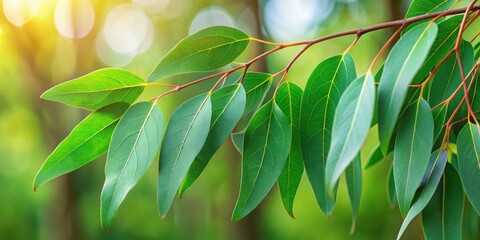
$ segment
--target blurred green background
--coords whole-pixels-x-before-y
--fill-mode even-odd
[[[394,239],[401,224],[401,218],[397,209],[389,209],[386,194],[386,178],[390,162],[384,162],[364,172],[364,188],[356,232],[350,236],[351,216],[346,187],[341,182],[337,204],[332,218],[328,219],[320,212],[307,178],[303,177],[294,205],[295,219],[291,219],[283,208],[277,186],[254,212],[238,223],[231,223],[230,217],[237,197],[240,179],[240,156],[234,149],[230,141],[226,142],[199,179],[182,198],[175,201],[171,211],[165,220],[160,220],[156,207],[156,162],[127,197],[121,207],[111,230],[107,234],[100,229],[99,214],[99,198],[104,179],[105,156],[77,171],[47,184],[35,193],[32,189],[32,182],[36,172],[51,151],[88,112],[39,99],[42,92],[54,85],[104,67],[122,67],[145,78],[163,55],[181,39],[191,33],[212,25],[226,25],[236,27],[255,37],[276,42],[286,42],[310,39],[328,34],[401,18],[407,9],[410,1],[386,0],[143,0],[120,1],[104,0],[4,0],[0,4],[0,120],[0,239],[278,239]],[[315,45],[298,60],[289,73],[289,80],[303,87],[309,74],[320,61],[333,55],[342,53],[354,37],[345,37]],[[362,74],[393,30],[389,29],[365,35],[351,52],[357,64],[357,73]],[[164,98],[159,104],[167,117],[184,100],[209,88],[216,81],[212,81]],[[293,48],[280,52],[253,66],[253,70],[275,72],[283,68],[299,49]],[[252,44],[239,61],[250,59],[269,48],[258,44]],[[405,239],[423,238],[418,218],[407,230]],[[175,77],[167,80],[176,84],[193,80],[205,74]],[[376,135],[373,129],[362,155],[364,160],[376,141]],[[153,86],[141,97],[147,99],[165,90]]]

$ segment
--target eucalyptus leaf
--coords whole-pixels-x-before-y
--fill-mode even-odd
[[[329,197],[326,190],[325,183],[325,167],[328,151],[331,141],[331,132],[334,120],[335,110],[342,94],[349,85],[356,77],[356,72],[353,60],[349,54],[330,57],[319,64],[311,74],[307,82],[302,100],[300,123],[301,139],[301,146],[307,175],[312,186],[318,204],[325,215],[330,217],[335,204],[335,198]]]
[[[117,103],[98,110],[92,113],[77,125],[71,132],[57,147],[46,160],[36,175],[33,186],[35,190],[46,182],[64,174],[71,172],[94,160],[107,151],[110,142],[111,136],[117,124],[121,117],[130,105],[123,103]]]
[[[169,210],[177,192],[191,165],[202,149],[209,133],[212,113],[211,93],[205,93],[196,96],[186,101],[175,110],[170,119],[165,134],[165,138],[162,145],[160,155],[158,177],[158,181],[157,202],[160,215],[164,218]]]
[[[294,217],[293,210],[293,202],[303,173],[304,167],[302,153],[300,143],[300,110],[303,91],[296,85],[290,82],[284,82],[279,88],[276,95],[275,100],[278,106],[288,119],[292,133],[292,138],[289,155],[281,173],[278,179],[278,184],[283,203],[287,211],[292,218]]]
[[[393,162],[391,166],[389,169],[387,177],[387,197],[389,204],[390,208],[392,208],[393,209],[397,203],[397,199],[396,195],[394,178],[393,173]]]
[[[243,115],[245,116],[251,113],[259,108],[263,101],[272,83],[273,79],[271,74],[256,72],[247,72],[244,78],[243,82],[244,88],[246,92],[246,105],[245,110]]]
[[[402,36],[392,49],[385,63],[385,67],[382,75],[378,89],[378,127],[380,144],[383,154],[387,153],[390,142],[396,123],[401,111],[409,86],[424,60],[425,60],[437,34],[437,27],[435,23],[424,23],[417,26]]]
[[[131,104],[139,97],[147,83],[139,77],[125,70],[112,68],[107,68],[95,71],[79,78],[62,83],[48,90],[40,96],[42,98],[51,101],[59,102],[65,104],[90,110],[96,110],[114,103],[121,102]]]
[[[243,154],[243,142],[245,134],[245,131],[241,131],[241,132],[232,133],[231,135],[231,139],[233,144],[237,151],[241,154]]]
[[[394,149],[393,168],[397,198],[400,211],[404,217],[407,212],[412,202],[416,191],[420,185],[424,173],[427,169],[430,155],[433,145],[433,136],[434,124],[432,114],[428,104],[425,100],[421,99],[408,108],[400,122]]]
[[[341,174],[354,159],[359,152],[366,138],[372,122],[374,111],[375,93],[374,78],[371,72],[367,72],[366,76],[358,78],[346,89],[342,96],[336,109],[332,131],[332,139],[326,164],[326,185],[329,193],[333,193],[334,188]]]
[[[457,1],[458,0],[413,0],[409,8],[405,17],[405,18],[409,18],[421,15],[437,12],[447,10],[454,5]],[[429,20],[426,20],[422,21],[413,23],[403,31],[407,31],[415,26],[420,24],[425,21]]]
[[[155,103],[145,102],[140,102],[130,107],[119,122],[113,133],[109,148],[105,170],[106,179],[101,194],[101,223],[103,228],[107,230],[112,222],[120,205],[128,193],[145,173],[153,161],[158,151],[162,139],[163,131],[163,117],[162,113]]]
[[[179,196],[181,197],[184,191],[186,191],[200,175],[205,168],[212,157],[228,137],[241,117],[245,108],[245,91],[242,85],[237,84],[224,87],[212,93],[211,97],[212,111],[212,116],[210,126],[210,130],[204,145],[202,149],[193,162],[179,190]]]
[[[447,161],[447,152],[443,150],[441,151],[437,151],[433,153],[430,158],[430,162],[432,162],[432,168],[425,173],[427,181],[425,185],[421,188],[417,194],[418,196],[413,203],[404,220],[397,236],[397,240],[399,240],[410,223],[426,206],[429,202],[433,195],[440,181],[444,171]]]
[[[471,204],[480,216],[480,144],[480,130],[478,126],[472,123],[469,123],[463,127],[458,136],[457,142],[458,160],[458,171],[466,194]]]
[[[447,163],[443,177],[429,203],[422,212],[422,220],[424,233],[426,240],[447,239],[462,239],[462,224],[464,204],[464,197],[461,180],[455,168],[449,163]]]
[[[232,221],[238,221],[252,211],[258,205],[271,189],[277,180],[284,166],[287,159],[291,144],[292,135],[289,122],[287,118],[275,102],[271,100],[264,105],[255,113],[246,130],[244,140],[242,162],[242,172],[240,192],[232,217]]]
[[[374,147],[374,148],[369,154],[367,158],[366,164],[365,164],[364,168],[367,169],[375,165],[381,161],[387,158],[390,154],[386,154],[388,155],[384,157],[379,145],[378,145]]]
[[[353,234],[355,230],[356,225],[356,221],[358,214],[361,199],[362,191],[362,173],[361,160],[359,155],[357,155],[353,162],[348,166],[345,172],[346,181],[350,202],[352,209],[352,224],[350,233]]]
[[[214,26],[199,31],[183,39],[161,60],[147,78],[148,82],[153,82],[170,76],[187,73],[196,72],[203,72],[215,70],[232,62],[246,49],[250,40],[249,36],[237,29],[225,26]]]

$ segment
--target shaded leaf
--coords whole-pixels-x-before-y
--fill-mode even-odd
[[[401,237],[406,229],[410,223],[425,207],[428,203],[432,197],[440,181],[444,171],[447,160],[447,152],[442,150],[432,153],[430,160],[432,168],[426,172],[426,179],[428,179],[424,187],[420,189],[417,194],[418,196],[413,203],[404,220],[397,236],[397,240]]]
[[[369,154],[367,158],[366,164],[365,164],[364,168],[367,169],[375,165],[381,161],[387,158],[390,154],[390,153],[386,156],[384,157],[379,145],[377,145]]]
[[[397,203],[397,199],[396,195],[394,178],[393,173],[393,162],[388,172],[387,179],[388,180],[387,185],[387,197],[389,204],[390,208],[392,208],[393,209]]]
[[[187,73],[212,71],[233,62],[246,48],[251,38],[244,33],[234,28],[223,26],[214,26],[199,31],[183,39],[161,60],[147,78],[148,82],[153,82],[170,76]]]
[[[346,89],[341,98],[336,110],[334,120],[332,132],[332,139],[326,165],[326,183],[329,193],[333,192],[334,187],[338,180],[341,174],[354,159],[359,152],[366,138],[373,118],[375,97],[374,76],[368,71],[366,76],[358,78]]]
[[[359,155],[357,155],[353,162],[348,166],[345,172],[347,186],[350,202],[352,209],[352,224],[350,233],[353,234],[355,230],[356,222],[360,205],[361,198],[362,192],[362,173],[361,160]]]
[[[232,217],[232,221],[238,221],[252,211],[262,200],[274,185],[282,170],[287,159],[291,143],[291,131],[288,120],[281,110],[272,99],[257,111],[249,123],[245,133],[242,160],[242,178],[239,196]]]
[[[51,101],[59,102],[65,104],[90,110],[96,110],[113,103],[122,102],[130,104],[134,102],[143,91],[146,83],[143,79],[125,70],[112,68],[108,68],[95,71],[79,78],[62,83],[48,90],[42,94],[41,98]]]
[[[417,26],[403,36],[392,49],[385,63],[385,68],[383,72],[378,90],[378,121],[380,145],[383,153],[387,153],[393,131],[402,108],[409,86],[422,63],[424,62],[435,38],[437,33],[437,28],[436,24],[423,23]]]
[[[480,151],[480,131],[478,126],[469,122],[468,124],[463,127],[458,136],[457,142],[458,160],[458,171],[466,194],[470,202],[480,216]]]
[[[425,100],[421,99],[408,108],[400,122],[394,149],[393,169],[398,203],[401,214],[405,216],[411,204],[417,189],[420,185],[424,173],[427,169],[429,159],[433,144],[433,131],[434,126],[432,114],[428,104]]]
[[[447,10],[454,5],[457,1],[458,0],[413,0],[409,8],[405,17],[405,18],[409,18],[421,15]],[[426,20],[422,21],[410,24],[404,31],[405,32],[417,25],[421,24],[421,22],[427,21],[429,20]]]
[[[289,82],[284,82],[279,88],[276,95],[275,100],[278,106],[288,119],[292,133],[292,139],[288,158],[278,179],[278,184],[283,203],[287,211],[291,217],[294,217],[293,210],[293,202],[304,170],[303,160],[300,143],[300,110],[303,91],[296,85]]]
[[[212,157],[224,142],[232,131],[242,115],[245,107],[245,91],[242,85],[237,84],[225,87],[213,92],[211,96],[212,114],[209,133],[202,149],[193,162],[179,190],[179,195],[182,196],[183,192],[198,178]]]
[[[243,154],[243,142],[245,134],[245,131],[241,131],[241,132],[232,133],[231,136],[232,142],[234,145],[234,146],[240,154]]]
[[[356,77],[354,62],[349,54],[330,57],[319,64],[311,74],[307,82],[302,99],[300,127],[301,135],[301,144],[306,172],[313,189],[318,204],[325,215],[330,216],[334,207],[335,199],[328,196],[325,186],[325,167],[328,151],[330,147],[331,137],[331,130],[333,125],[335,110],[342,94],[348,86]]]
[[[243,83],[246,94],[246,105],[244,113],[244,116],[249,114],[258,109],[262,103],[272,83],[273,79],[271,74],[255,72],[248,72],[245,76]]]
[[[164,218],[169,210],[177,192],[192,163],[201,150],[207,138],[210,127],[212,114],[211,93],[205,93],[196,96],[186,101],[175,110],[170,119],[165,134],[165,138],[162,145],[159,164],[158,181],[157,202],[160,215]]]
[[[464,197],[461,180],[456,170],[451,164],[447,163],[443,177],[429,203],[422,212],[422,221],[425,238],[434,240],[439,239],[462,239],[462,223],[464,203]]]
[[[101,223],[104,230],[108,229],[112,222],[120,205],[128,193],[135,185],[148,169],[156,155],[162,139],[163,131],[163,116],[161,111],[154,103],[146,102],[140,102],[130,107],[119,122],[113,133],[109,148],[105,170],[106,179],[101,194]]]
[[[111,136],[117,124],[121,117],[130,105],[123,103],[119,103],[113,105],[107,106],[92,113],[77,125],[71,132],[57,147],[50,155],[43,164],[36,176],[33,184],[34,190],[48,181],[57,177],[75,170],[94,160],[107,151],[110,142]]]

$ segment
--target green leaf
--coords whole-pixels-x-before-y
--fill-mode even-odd
[[[119,122],[113,133],[109,148],[105,170],[106,179],[101,194],[101,223],[103,228],[107,230],[112,222],[120,205],[128,193],[135,185],[148,169],[156,155],[162,139],[163,131],[163,116],[161,111],[154,103],[146,102],[140,102],[130,107]]]
[[[325,215],[331,216],[335,203],[335,199],[328,196],[325,186],[325,167],[328,151],[330,147],[331,137],[331,132],[335,110],[342,94],[348,86],[356,77],[354,62],[349,54],[330,57],[319,64],[311,74],[307,82],[302,99],[301,114],[300,120],[301,142],[302,151],[307,175],[312,186],[318,204]]]
[[[287,159],[291,144],[292,135],[288,120],[281,110],[272,99],[257,111],[249,123],[245,133],[242,161],[242,177],[240,191],[239,195],[232,218],[233,221],[238,221],[252,211],[262,200],[274,185],[282,170]]]
[[[385,63],[385,67],[382,75],[378,89],[378,126],[380,145],[383,153],[387,154],[393,131],[402,108],[409,86],[424,60],[425,60],[435,38],[437,33],[437,28],[436,24],[423,23],[417,26],[400,38],[391,51]]]
[[[356,221],[358,214],[362,192],[362,173],[361,160],[359,155],[357,155],[353,162],[348,166],[345,172],[346,180],[350,202],[352,209],[352,224],[350,233],[353,234],[355,230]]]
[[[300,110],[303,91],[296,85],[289,82],[284,82],[279,88],[275,100],[278,106],[283,112],[289,121],[292,134],[292,138],[289,155],[281,173],[278,179],[278,184],[283,203],[287,211],[292,218],[294,217],[293,210],[293,202],[304,170],[303,160],[300,143]]]
[[[209,132],[212,114],[211,93],[204,93],[190,99],[181,105],[175,110],[170,119],[165,134],[165,138],[162,145],[159,164],[157,202],[160,215],[164,218],[169,210],[177,192],[192,163],[202,149],[207,138]]]
[[[464,197],[461,180],[456,170],[451,164],[447,163],[442,180],[438,186],[436,191],[428,204],[422,212],[422,220],[424,233],[427,240],[446,239],[462,239],[462,223],[464,203]]]
[[[381,161],[385,159],[387,159],[390,154],[386,154],[388,155],[384,157],[379,145],[377,145],[369,154],[367,158],[366,164],[365,164],[364,168],[367,169],[375,165]]]
[[[420,185],[423,175],[427,168],[431,151],[433,146],[433,132],[434,124],[432,114],[429,105],[425,100],[421,99],[406,109],[403,117],[400,122],[394,149],[393,169],[397,196],[400,211],[403,216],[407,213],[417,189]]]
[[[107,106],[92,113],[76,126],[71,132],[57,147],[46,160],[36,175],[33,186],[35,191],[40,186],[49,181],[59,176],[73,171],[94,160],[107,151],[113,131],[121,117],[129,106],[123,103],[119,103],[113,105]]]
[[[463,127],[458,136],[457,142],[458,160],[458,171],[462,181],[465,192],[470,202],[480,216],[480,151],[480,131],[478,126],[469,122],[468,124]]]
[[[412,205],[405,218],[402,224],[396,239],[399,240],[402,235],[410,223],[425,207],[428,203],[432,197],[439,183],[444,171],[447,160],[447,152],[442,150],[441,152],[437,151],[432,154],[430,158],[431,165],[432,167],[427,171],[425,175],[427,180],[425,186],[419,190],[417,194],[418,196]]]
[[[366,76],[358,78],[345,90],[336,109],[332,131],[332,139],[326,165],[326,176],[325,174],[326,183],[329,193],[333,193],[334,187],[342,173],[354,159],[359,152],[366,138],[372,122],[374,111],[375,93],[374,78],[371,72],[367,72]]]
[[[108,68],[95,71],[79,78],[62,83],[48,90],[40,98],[90,110],[96,110],[114,103],[121,102],[131,104],[139,97],[147,83],[139,77],[125,70],[112,68]]]
[[[422,65],[412,82],[414,84],[418,84],[422,82],[430,73],[435,66],[447,55],[454,46],[457,37],[461,22],[463,18],[463,15],[457,15],[459,16],[454,16],[443,21],[438,24],[438,32],[437,36],[430,49],[428,56]]]
[[[409,8],[405,17],[405,18],[409,18],[421,15],[447,10],[454,5],[457,1],[458,0],[414,0],[411,4]],[[404,31],[405,32],[414,27],[422,23],[424,21],[420,21],[420,22],[413,23],[408,26]],[[423,20],[426,21],[430,21],[428,20]]]
[[[243,83],[246,94],[246,105],[244,113],[244,116],[249,114],[258,109],[262,103],[272,83],[273,79],[271,74],[255,72],[247,72],[244,79]]]
[[[179,196],[181,197],[184,191],[186,191],[200,175],[205,168],[212,157],[224,142],[232,131],[242,115],[245,107],[245,91],[242,85],[238,84],[222,88],[212,93],[211,97],[212,111],[212,115],[209,132],[204,146],[193,162],[179,190]]]
[[[237,151],[241,154],[243,154],[243,142],[245,134],[245,131],[241,131],[241,132],[232,133],[231,135],[231,139],[233,144]]]
[[[187,73],[212,71],[233,62],[246,48],[251,38],[244,33],[234,28],[223,26],[216,26],[201,30],[183,39],[159,62],[151,74],[147,78],[148,82],[153,82],[170,76]]]
[[[448,106],[448,103],[447,105],[443,105],[436,108],[432,110],[432,114],[434,121],[434,142],[438,140],[439,141],[441,142],[443,140],[439,138],[439,137],[444,129],[444,125],[445,123]],[[436,145],[437,144],[434,144],[434,148]]]
[[[393,209],[397,203],[397,199],[395,189],[395,185],[393,173],[393,162],[391,166],[389,169],[387,177],[388,180],[387,185],[387,197],[389,204],[389,206]]]

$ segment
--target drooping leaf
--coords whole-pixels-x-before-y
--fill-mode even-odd
[[[244,116],[249,114],[258,109],[262,103],[272,83],[273,79],[271,74],[255,72],[248,72],[245,76],[243,83],[246,94],[246,105],[244,113]]]
[[[342,173],[354,159],[359,152],[367,136],[373,118],[375,97],[374,76],[368,71],[366,76],[358,78],[345,90],[336,109],[332,131],[332,139],[326,165],[326,176],[325,174],[326,183],[329,193],[333,192],[334,187]]]
[[[317,66],[308,79],[302,99],[300,127],[301,135],[301,146],[305,163],[306,172],[313,189],[318,204],[325,215],[330,216],[335,204],[335,199],[328,196],[325,186],[325,167],[328,151],[330,147],[331,137],[331,132],[335,110],[342,94],[348,86],[356,77],[354,62],[349,54],[331,57],[326,59]]]
[[[134,102],[143,91],[146,83],[143,79],[125,70],[112,68],[108,68],[95,71],[79,78],[62,83],[48,90],[42,94],[41,98],[51,101],[59,102],[65,104],[90,110],[96,110],[114,103],[121,102],[130,104]]]
[[[466,194],[470,202],[480,216],[480,144],[480,130],[478,126],[469,122],[468,124],[463,127],[458,136],[457,142],[458,158],[458,171]]]
[[[384,157],[379,145],[377,145],[369,154],[367,158],[366,164],[365,164],[364,168],[367,169],[375,165],[381,161],[387,158],[391,154],[386,154],[388,155]]]
[[[158,181],[157,202],[160,215],[164,218],[169,210],[177,192],[192,163],[203,147],[209,132],[212,114],[211,93],[204,93],[190,99],[185,102],[176,109],[170,119],[165,134],[165,138],[161,148],[159,164]]]
[[[245,134],[245,131],[241,131],[241,132],[232,133],[231,136],[232,142],[234,146],[240,154],[243,154],[243,142]]]
[[[397,196],[398,203],[400,211],[403,216],[407,213],[414,197],[416,191],[422,180],[423,174],[426,170],[429,162],[429,159],[433,144],[433,132],[434,124],[432,114],[429,105],[425,100],[421,99],[408,108],[400,122],[394,149],[393,169]]]
[[[57,177],[75,170],[94,160],[107,151],[113,131],[121,117],[130,105],[123,103],[118,103],[100,109],[92,113],[76,126],[71,132],[57,147],[50,155],[43,164],[36,176],[33,184],[34,190],[48,181]]]
[[[383,154],[387,153],[393,131],[402,108],[409,86],[424,60],[425,60],[435,38],[437,33],[437,28],[436,24],[423,23],[417,26],[403,36],[392,49],[385,63],[385,66],[378,89],[378,128],[380,144]]]
[[[387,197],[389,204],[390,208],[392,208],[393,209],[397,203],[397,199],[396,195],[394,178],[393,173],[393,163],[392,163],[387,176]]]
[[[292,135],[288,120],[281,110],[273,100],[268,102],[257,111],[249,123],[245,133],[242,160],[242,174],[240,192],[232,217],[232,221],[238,221],[252,211],[262,200],[274,185],[282,170],[287,159],[291,144],[291,139]]]
[[[438,33],[436,38],[433,43],[427,58],[423,63],[417,74],[412,82],[414,84],[418,84],[422,82],[429,74],[432,70],[449,52],[453,47],[455,43],[463,16],[459,14],[458,16],[454,16],[443,21],[438,24]]]
[[[233,62],[246,48],[250,40],[248,35],[234,28],[223,26],[214,26],[199,31],[183,39],[161,60],[147,78],[148,82],[153,82],[170,76],[187,73],[212,71]]]
[[[348,191],[350,202],[352,209],[352,224],[350,233],[353,234],[355,230],[356,221],[358,214],[362,192],[362,173],[361,160],[359,155],[357,155],[353,162],[348,166],[345,172],[346,180]]]
[[[293,210],[293,202],[304,170],[303,160],[300,143],[300,110],[303,91],[296,85],[290,82],[284,82],[279,88],[276,95],[275,100],[278,106],[288,119],[292,133],[292,139],[288,158],[278,179],[278,184],[283,203],[287,211],[291,217],[294,217]]]
[[[422,220],[424,233],[427,240],[446,239],[462,239],[462,223],[464,203],[464,197],[461,180],[456,170],[451,164],[447,163],[443,177],[438,186],[436,191],[428,204],[422,212]]]
[[[447,152],[443,150],[432,153],[430,160],[432,162],[432,168],[426,172],[426,179],[428,179],[424,187],[419,190],[418,197],[413,203],[404,220],[397,236],[397,240],[399,240],[410,223],[425,207],[428,203],[432,197],[440,181],[444,171],[447,160]]]
[[[454,5],[457,1],[458,0],[413,0],[409,8],[405,17],[405,18],[409,18],[421,15],[447,10]],[[421,24],[422,20],[418,23],[413,23],[404,30],[404,32],[405,32],[417,25]],[[425,20],[423,21],[427,21],[429,20]]]
[[[245,106],[245,91],[242,85],[238,84],[224,87],[212,93],[211,97],[212,111],[212,115],[209,134],[202,149],[193,162],[179,190],[179,195],[182,196],[183,192],[198,178],[212,157],[224,142],[236,125],[243,113]]]
[[[119,122],[113,133],[109,148],[105,170],[106,179],[101,194],[101,223],[104,230],[108,229],[112,222],[121,203],[129,192],[148,169],[157,153],[162,139],[163,131],[163,116],[161,111],[154,103],[146,102],[140,102],[130,107]]]

